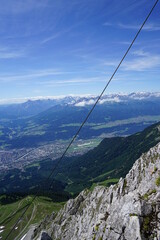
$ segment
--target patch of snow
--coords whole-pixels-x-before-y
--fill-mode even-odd
[[[27,234],[26,234],[19,240],[24,240]]]

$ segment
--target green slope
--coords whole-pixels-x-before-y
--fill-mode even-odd
[[[128,173],[136,159],[140,157],[142,153],[146,152],[152,147],[156,145],[160,140],[160,123],[158,123],[149,127],[143,131],[125,138],[124,137],[108,138],[104,139],[99,145],[99,146],[80,157],[76,157],[64,162],[62,167],[60,167],[56,180],[64,179],[69,184],[66,186],[66,190],[72,193],[76,193],[86,187],[91,187],[92,183],[101,182],[106,185],[110,185],[110,184],[115,182],[115,180],[125,176]]]
[[[38,223],[48,215],[49,215],[53,212],[57,213],[60,209],[64,204],[65,203],[60,203],[52,202],[51,198],[43,197],[39,197],[33,202],[35,203],[32,203],[27,212],[20,222],[18,223],[16,228],[15,228],[11,234],[9,239],[20,239],[28,229],[30,225],[33,225]],[[11,201],[10,203],[6,204],[4,203],[9,201],[8,200],[5,196],[1,196],[0,199],[0,226],[4,226],[3,230],[4,231],[0,233],[0,237],[2,237],[2,239],[6,239],[5,238],[14,225],[18,218],[20,217],[24,210],[26,205],[30,203],[32,199],[32,196],[28,196],[25,198],[20,199],[14,202]]]

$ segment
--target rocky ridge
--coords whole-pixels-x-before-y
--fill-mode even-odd
[[[45,240],[49,239],[60,240],[126,240],[138,240],[149,239],[160,240],[160,143],[152,148],[146,153],[143,154],[135,163],[124,179],[121,178],[117,184],[113,185],[108,188],[97,186],[93,191],[85,190],[80,193],[76,199],[69,200],[61,211],[55,216],[48,217],[34,230],[31,239],[38,240]]]

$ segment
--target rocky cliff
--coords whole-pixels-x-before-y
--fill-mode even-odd
[[[60,240],[123,240],[157,239],[160,240],[160,143],[152,148],[146,153],[141,156],[135,163],[127,175],[125,179],[121,178],[118,184],[110,186],[109,188],[101,187],[96,187],[93,191],[85,190],[79,194],[78,198],[69,200],[64,207],[58,214],[57,216],[52,215],[52,216],[45,219],[34,231],[31,238],[35,240],[39,239],[43,240],[47,239]]]

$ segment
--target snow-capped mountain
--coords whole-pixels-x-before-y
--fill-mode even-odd
[[[7,105],[3,105],[1,100],[0,111],[1,118],[8,117],[21,117],[32,116],[40,113],[50,108],[58,105],[62,106],[85,107],[93,105],[96,101],[98,97],[97,95],[78,95],[80,96],[72,95],[70,95],[66,96],[59,96],[39,97],[27,99],[23,99],[21,103],[19,101],[21,100],[16,101],[20,103],[14,103]],[[137,104],[138,102],[145,103],[146,105],[147,102],[154,103],[160,103],[160,92],[140,92],[136,93],[134,92],[129,94],[121,93],[109,94],[103,95],[101,99],[99,100],[98,105],[110,105],[123,103],[124,104],[133,103]]]
[[[115,103],[131,101],[141,101],[141,100],[145,101],[160,100],[160,93],[158,92],[154,93],[146,92],[133,93],[135,92],[128,94],[118,93],[120,94],[109,94],[102,96],[102,97],[99,102],[99,104],[111,103]],[[80,97],[76,99],[74,97],[75,102],[75,106],[82,106],[80,107],[87,105],[93,105],[97,98],[97,96],[89,96],[87,97]]]
[[[145,101],[160,100],[160,92],[136,92],[138,93],[135,92],[127,94],[123,93],[107,94],[103,95],[99,102],[99,104],[111,103],[115,103],[131,101],[139,101],[143,100]],[[49,102],[55,105],[58,104],[67,104],[81,107],[94,104],[98,97],[98,95],[91,95],[87,94],[89,95],[80,95],[78,96],[74,95],[54,97],[49,97],[45,99],[43,98],[44,99],[32,100],[31,98],[30,102],[36,102],[38,101],[42,103],[45,102]]]
[[[13,104],[24,104],[23,106],[36,103],[51,103],[55,105],[56,104],[74,104],[78,106],[82,106],[86,104],[86,105],[90,105],[94,103],[94,102],[98,97],[98,95],[93,95],[89,94],[85,95],[71,95],[73,94],[65,96],[66,95],[58,96],[52,96],[40,97],[42,96],[20,99],[10,99],[6,100],[0,99],[0,105]],[[160,92],[134,92],[130,93],[117,93],[107,94],[103,95],[99,103],[101,104],[111,102],[120,102],[132,100],[145,100],[160,99]]]

